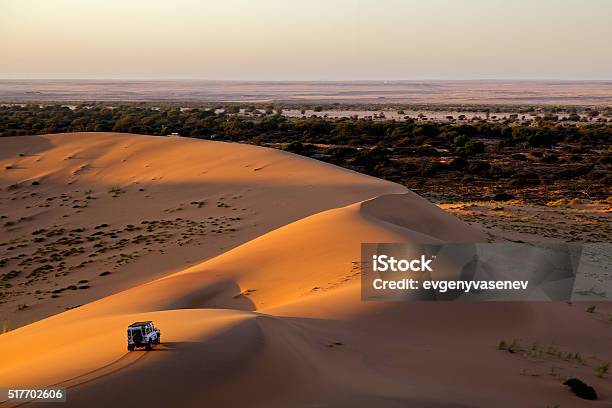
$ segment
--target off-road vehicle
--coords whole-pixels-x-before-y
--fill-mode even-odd
[[[152,321],[133,322],[127,329],[128,343],[127,349],[131,351],[138,347],[144,347],[148,350],[152,350],[153,344],[160,344],[160,330],[154,326]]]

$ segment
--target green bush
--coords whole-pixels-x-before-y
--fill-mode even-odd
[[[571,390],[574,394],[580,398],[588,400],[597,400],[598,396],[594,388],[588,385],[581,380],[577,378],[571,378],[567,380],[562,384],[569,386]]]

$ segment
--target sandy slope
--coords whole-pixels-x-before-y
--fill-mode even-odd
[[[4,300],[0,298],[0,321],[7,320],[12,328],[122,290],[202,261],[285,224],[315,213],[387,193],[406,191],[403,187],[281,151],[245,145],[180,138],[142,136],[122,134],[84,133],[0,138],[0,218],[0,261],[9,260],[0,269],[0,275],[13,271],[19,272],[19,276],[0,282],[0,291],[4,282],[13,286],[4,290]],[[60,291],[64,288],[79,288],[81,280],[87,280],[86,289]],[[35,272],[39,267],[50,263],[54,268]]]
[[[595,313],[586,313],[582,305],[552,304],[469,304],[414,302],[361,302],[359,297],[358,262],[360,242],[443,241],[483,241],[485,236],[413,194],[397,189],[373,199],[356,199],[343,207],[318,212],[274,230],[211,259],[162,278],[29,325],[0,336],[0,385],[57,385],[69,388],[68,406],[124,406],[137,403],[164,406],[389,406],[441,407],[462,406],[604,406],[611,401],[612,389],[609,378],[596,378],[593,373],[595,363],[611,359],[612,329],[604,314],[612,312],[605,304]],[[153,351],[125,353],[125,328],[132,320],[153,319],[161,329],[163,345]],[[533,359],[495,349],[500,339],[518,339],[527,348],[536,342],[540,348],[582,353],[584,362],[566,361],[546,353]],[[558,376],[577,375],[594,385],[604,402],[588,403],[577,399],[561,385]],[[361,176],[351,173],[344,184],[357,183]]]

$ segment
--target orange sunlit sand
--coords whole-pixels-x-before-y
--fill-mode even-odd
[[[82,253],[69,255],[53,280],[42,272],[0,306],[0,311],[19,327],[0,336],[0,384],[65,387],[69,394],[67,406],[94,406],[155,404],[161,406],[413,406],[424,407],[471,406],[533,406],[533,401],[550,401],[565,407],[588,406],[567,393],[560,398],[557,383],[547,371],[549,366],[518,360],[495,349],[500,339],[531,338],[567,351],[586,350],[598,359],[610,359],[611,330],[608,322],[583,319],[584,308],[563,303],[495,303],[361,302],[360,297],[359,254],[361,242],[487,242],[486,234],[460,221],[402,186],[292,154],[262,147],[181,138],[91,133],[2,138],[0,153],[3,214],[9,208],[16,219],[2,239],[15,247],[2,246],[3,257],[44,247],[48,241],[34,242],[32,232],[60,230],[83,246],[102,244],[94,261],[69,269],[91,259]],[[151,351],[126,351],[125,329],[131,322],[152,319],[162,332],[162,344]],[[599,404],[610,404],[612,393],[610,380],[592,379],[600,395]],[[88,288],[50,293],[79,281],[87,281]],[[576,366],[575,373],[592,373],[592,366]],[[87,241],[99,230],[104,239]],[[131,256],[130,262],[121,262],[121,253]],[[110,246],[110,240],[123,241],[123,246]],[[166,221],[164,231],[151,226]]]

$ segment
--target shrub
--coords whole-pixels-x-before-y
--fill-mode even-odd
[[[470,137],[462,134],[458,136],[453,139],[453,145],[456,147],[464,147],[467,143],[471,141]]]
[[[498,193],[493,196],[493,200],[496,201],[508,201],[514,199],[515,197],[514,195],[507,193]]]
[[[439,156],[439,154],[437,150],[436,149],[429,146],[420,146],[414,152],[416,156],[423,157],[432,157]]]
[[[582,156],[579,154],[571,154],[573,155],[569,156],[569,160],[572,162],[581,162],[582,160]]]
[[[484,161],[473,161],[469,163],[467,170],[469,173],[476,174],[480,174],[482,175],[486,173],[491,169],[491,165],[488,162]]]
[[[469,141],[465,146],[466,151],[470,154],[475,154],[484,153],[484,150],[485,146],[483,142],[477,141]]]
[[[310,145],[306,145],[296,140],[297,141],[293,141],[287,145],[284,149],[285,150],[294,153],[302,155],[306,155],[312,151],[312,146]]]
[[[599,163],[600,163],[603,165],[612,165],[612,155],[608,154],[609,155],[604,156],[599,159]]]
[[[564,169],[558,172],[558,177],[560,178],[569,179],[578,177],[583,176],[588,174],[595,168],[591,165],[585,165],[587,166],[582,166],[574,168]]]
[[[606,374],[608,373],[610,367],[610,363],[608,362],[604,362],[606,363],[603,363],[595,369],[596,375],[597,377],[601,378]]]
[[[561,206],[566,204],[566,200],[563,198],[560,199],[546,203],[546,205],[550,207],[554,207]]]
[[[512,343],[507,347],[507,349],[510,353],[514,353],[518,352],[522,350],[522,348],[516,339],[513,339]]]
[[[559,161],[558,156],[557,156],[553,154],[549,154],[545,156],[541,159],[542,164],[543,163],[555,163]]]
[[[551,147],[553,143],[553,139],[551,133],[547,132],[542,129],[538,129],[535,133],[527,137],[527,142],[529,146],[534,147]]]
[[[562,384],[569,386],[571,390],[574,394],[580,398],[590,400],[595,400],[598,398],[595,389],[577,378],[571,378],[567,380]]]
[[[454,168],[455,169],[461,169],[467,166],[468,165],[468,161],[465,159],[461,157],[456,157],[458,158],[455,158],[449,163],[450,167]]]

